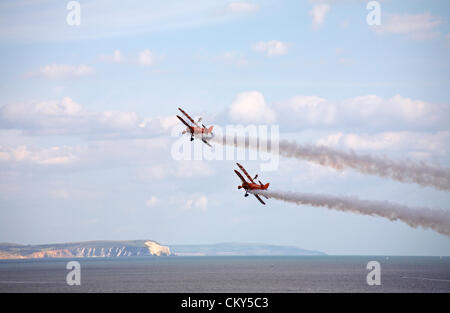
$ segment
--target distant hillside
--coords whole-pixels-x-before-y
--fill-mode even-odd
[[[135,240],[131,241],[94,241],[70,243],[51,244],[39,245],[22,245],[10,243],[0,243],[0,259],[17,259],[40,258],[63,258],[102,257],[115,257],[138,256],[153,256],[170,255],[171,253],[169,248],[161,245],[154,241],[148,240]]]
[[[231,255],[244,256],[259,255],[263,256],[274,255],[326,255],[323,252],[311,250],[305,250],[297,247],[289,246],[283,246],[263,244],[247,243],[217,243],[219,244],[201,245],[170,245],[170,249],[174,255],[185,256],[220,256]]]
[[[325,253],[311,250],[305,250],[297,247],[249,243],[223,243],[204,245],[176,245],[164,246],[152,240],[133,240],[129,241],[94,241],[67,243],[36,245],[23,245],[11,243],[0,243],[0,259],[21,259],[44,258],[72,258],[95,257],[117,257],[140,256],[167,256],[171,255],[180,256],[259,256],[282,255],[325,255]]]

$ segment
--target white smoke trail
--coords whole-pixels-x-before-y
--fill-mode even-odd
[[[257,149],[266,152],[278,153],[282,156],[301,159],[339,170],[350,168],[364,174],[368,174],[390,179],[401,182],[408,183],[414,183],[424,186],[428,186],[443,190],[450,190],[450,169],[429,165],[422,162],[416,162],[409,160],[392,160],[386,157],[358,154],[352,151],[345,151],[323,146],[319,146],[308,144],[300,144],[283,140],[276,142],[266,141],[268,142],[257,143],[254,140],[215,136],[212,141],[222,144],[246,148]],[[278,149],[275,148],[278,143]]]
[[[415,228],[419,226],[432,229],[450,238],[450,210],[438,209],[434,209],[423,207],[411,207],[386,201],[362,200],[355,197],[333,196],[329,195],[291,192],[271,191],[251,191],[252,193],[266,196],[275,199],[293,203],[300,205],[308,205],[318,207],[326,207],[334,210],[350,212],[367,215],[384,217],[392,221],[401,220],[410,226]]]

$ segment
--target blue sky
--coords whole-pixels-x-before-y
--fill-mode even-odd
[[[172,159],[169,149],[176,139],[170,136],[180,105],[194,116],[203,116],[205,124],[275,124],[280,126],[281,137],[304,143],[320,144],[399,159],[409,159],[449,167],[450,119],[450,4],[446,1],[381,1],[381,26],[369,26],[366,21],[368,1],[347,0],[271,1],[80,1],[81,17],[79,26],[68,26],[66,1],[2,1],[0,9],[0,241],[26,243],[62,242],[88,240],[150,238],[165,244],[213,243],[231,241],[272,243],[320,250],[332,254],[377,254],[450,255],[450,239],[430,230],[414,229],[401,222],[288,204],[271,200],[263,207],[255,199],[243,198],[233,171],[234,161],[177,161]],[[339,171],[298,160],[281,158],[278,171],[260,173],[257,161],[245,161],[246,168],[277,189],[356,196],[362,199],[389,200],[408,205],[450,208],[449,192],[364,175],[350,170]],[[232,113],[237,106],[249,114],[236,115]]]

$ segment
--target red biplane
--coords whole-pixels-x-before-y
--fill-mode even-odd
[[[238,186],[238,190],[242,188],[246,191],[245,196],[246,198],[248,195],[248,191],[257,190],[267,190],[269,186],[269,183],[264,184],[260,181],[258,180],[259,184],[255,183],[254,179],[255,181],[259,175],[257,173],[253,179],[252,179],[248,173],[244,168],[243,166],[238,163],[237,164],[238,166],[245,175],[249,180],[251,182],[247,182],[241,174],[236,170],[234,170],[237,175],[241,180],[242,181],[242,185]],[[252,194],[264,205],[265,205],[264,201],[256,194]],[[263,196],[267,199],[269,198],[268,197],[264,195]]]
[[[212,136],[213,135],[212,131],[214,126],[210,126],[208,129],[203,123],[201,128],[198,124],[202,121],[202,120],[201,116],[196,123],[185,111],[180,108],[178,108],[182,114],[186,116],[189,121],[190,121],[191,125],[184,120],[183,118],[178,115],[177,116],[178,119],[187,127],[185,131],[182,132],[182,134],[190,133],[191,139],[189,140],[193,141],[195,135],[199,135],[201,136],[201,140],[206,144],[211,147],[211,146],[207,141],[204,135],[208,136]]]

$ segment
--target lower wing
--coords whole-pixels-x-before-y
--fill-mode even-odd
[[[213,147],[204,139],[202,139],[203,142],[210,147]]]
[[[255,197],[264,205],[265,205],[265,202],[256,194],[254,194]]]

